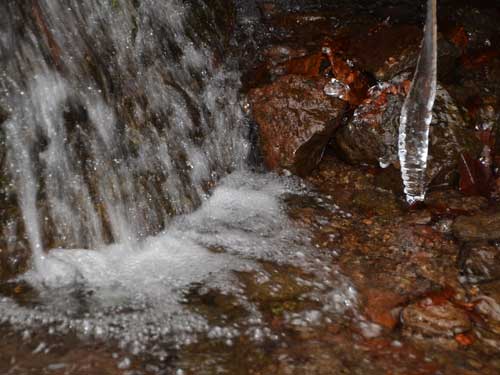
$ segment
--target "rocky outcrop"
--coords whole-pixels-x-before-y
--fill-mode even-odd
[[[333,132],[340,123],[347,105],[344,101],[327,96],[324,92],[324,87],[328,80],[295,75],[288,75],[278,79],[271,84],[251,90],[248,97],[252,108],[254,118],[260,129],[260,141],[265,164],[270,169],[287,169],[298,175],[303,176],[313,170],[320,160],[324,150]]]

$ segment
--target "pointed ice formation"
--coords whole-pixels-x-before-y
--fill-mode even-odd
[[[426,185],[426,172],[429,142],[429,131],[432,118],[432,110],[436,94],[437,76],[437,37],[436,0],[428,0],[427,7],[427,14],[423,41],[421,51],[410,90],[402,107],[399,132],[399,157],[407,201],[411,203],[424,200]]]

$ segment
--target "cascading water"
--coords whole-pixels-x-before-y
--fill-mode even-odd
[[[242,166],[247,150],[244,127],[237,103],[238,78],[220,62],[222,46],[210,46],[202,33],[211,33],[211,40],[224,39],[216,25],[202,25],[209,12],[205,3],[193,3],[190,8],[175,0],[134,2],[129,0],[56,2],[43,0],[32,2],[7,1],[0,4],[3,24],[1,45],[2,65],[0,105],[9,116],[3,125],[9,150],[7,159],[15,184],[29,241],[37,260],[43,257],[43,249],[52,247],[95,248],[112,241],[123,243],[132,242],[162,229],[171,216],[187,212],[199,205],[210,183],[228,171]],[[193,27],[206,28],[197,33]]]
[[[76,331],[90,337],[118,340],[120,346],[136,353],[161,340],[189,343],[194,332],[205,332],[210,337],[231,341],[236,335],[246,333],[262,340],[263,330],[271,337],[270,329],[261,327],[262,319],[256,306],[246,297],[232,271],[258,271],[262,280],[269,276],[259,267],[258,260],[298,264],[319,279],[306,285],[311,291],[305,297],[322,301],[322,310],[313,313],[317,322],[322,315],[356,309],[356,293],[347,279],[318,261],[322,254],[308,255],[309,241],[307,234],[291,227],[281,206],[283,194],[300,194],[302,189],[293,180],[244,172],[248,152],[247,127],[238,102],[239,76],[222,53],[228,39],[223,20],[231,15],[225,3],[169,0],[49,1],[9,1],[0,3],[0,46],[2,70],[0,77],[0,118],[8,152],[4,173],[11,177],[2,189],[4,197],[17,197],[22,219],[9,242],[22,242],[23,226],[33,252],[33,267],[14,281],[28,284],[38,292],[29,307],[6,296],[0,298],[0,323],[27,330],[43,325],[54,334]],[[247,319],[216,328],[185,306],[185,294],[196,283],[236,296],[239,304],[249,313]],[[15,223],[17,210],[6,221]],[[210,188],[221,178],[218,188]],[[161,345],[157,356],[164,356]],[[305,322],[299,315],[292,319]]]
[[[424,200],[426,185],[426,172],[429,144],[429,129],[432,118],[432,110],[436,94],[437,80],[437,32],[436,9],[436,0],[428,0],[426,23],[422,48],[410,90],[402,107],[399,132],[399,157],[407,201],[411,203]]]

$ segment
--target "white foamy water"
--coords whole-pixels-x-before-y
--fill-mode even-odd
[[[247,173],[240,172],[226,178],[209,199],[194,213],[176,218],[167,231],[159,235],[134,244],[115,244],[96,250],[57,249],[50,251],[38,267],[25,276],[32,284],[51,288],[76,284],[77,283],[99,288],[117,288],[129,293],[139,291],[152,296],[161,295],[165,284],[171,289],[204,279],[211,274],[225,268],[230,264],[237,265],[236,255],[252,258],[261,258],[267,255],[273,259],[286,254],[281,254],[288,236],[292,236],[292,231],[288,232],[278,199],[279,195],[286,191],[286,187],[268,177],[261,177]],[[207,249],[216,246],[223,247],[228,254],[218,254]],[[281,245],[276,240],[284,240]]]
[[[43,325],[52,333],[65,333],[72,331],[92,337],[118,340],[123,347],[138,353],[161,339],[180,344],[192,342],[201,332],[211,338],[229,341],[242,334],[250,335],[256,340],[261,340],[263,334],[273,338],[271,330],[265,326],[257,307],[247,299],[244,287],[235,276],[234,271],[256,271],[264,283],[269,275],[259,266],[259,260],[298,266],[316,276],[314,280],[295,280],[311,289],[300,298],[306,298],[323,303],[322,310],[308,312],[303,319],[305,325],[314,315],[314,324],[319,324],[324,316],[337,312],[341,314],[356,308],[356,292],[346,278],[324,266],[328,256],[311,247],[306,233],[293,225],[284,211],[283,197],[287,194],[306,194],[296,181],[272,175],[260,175],[247,172],[236,172],[222,180],[211,196],[193,213],[176,218],[162,234],[134,244],[116,244],[93,250],[58,249],[50,251],[36,268],[21,277],[36,289],[38,296],[33,307],[20,305],[10,298],[3,298],[0,303],[0,313],[3,322],[8,322],[18,329],[35,329]],[[225,326],[211,326],[204,317],[190,310],[185,297],[186,293],[194,285],[202,285],[205,290],[214,289],[223,294],[235,296],[238,302],[249,314],[236,323]]]

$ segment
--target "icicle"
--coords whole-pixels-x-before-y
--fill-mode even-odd
[[[436,0],[428,0],[426,22],[422,47],[410,91],[402,107],[399,132],[399,157],[407,201],[411,203],[424,200],[426,185],[426,174],[429,140],[429,130],[432,117],[432,110],[436,94],[437,76],[437,35]]]

